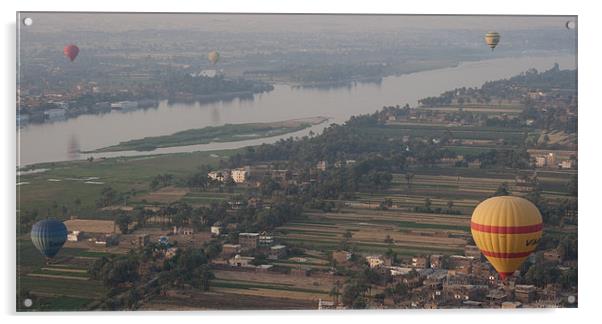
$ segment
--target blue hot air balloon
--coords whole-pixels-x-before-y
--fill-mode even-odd
[[[31,232],[31,238],[34,245],[46,258],[53,258],[59,251],[61,249],[67,238],[67,228],[61,221],[54,219],[47,219],[38,222],[33,225]]]

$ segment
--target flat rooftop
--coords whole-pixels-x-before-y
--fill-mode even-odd
[[[114,233],[116,228],[113,221],[109,220],[92,220],[76,219],[71,220],[63,221],[69,232],[74,231],[79,231],[89,233]]]

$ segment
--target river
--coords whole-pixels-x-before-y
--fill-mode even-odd
[[[564,69],[575,69],[575,56],[569,55],[493,59],[463,63],[458,66],[384,78],[381,83],[358,83],[348,87],[326,89],[312,88],[295,88],[277,83],[273,91],[254,95],[252,99],[190,104],[169,104],[162,100],[157,108],[125,112],[116,111],[102,115],[83,115],[70,119],[41,124],[30,124],[18,129],[18,167],[43,162],[52,162],[86,158],[90,156],[101,157],[127,156],[227,149],[273,142],[281,138],[306,135],[310,130],[318,133],[331,122],[342,123],[353,115],[373,112],[387,105],[416,105],[418,100],[425,97],[438,95],[445,91],[460,87],[476,87],[487,81],[511,77],[530,68],[541,70],[549,69],[556,62]],[[327,116],[333,119],[329,122],[287,135],[253,140],[185,146],[159,149],[151,152],[135,152],[131,151],[90,154],[73,154],[74,149],[85,151],[113,145],[123,141],[151,136],[168,135],[182,130],[233,123],[267,122],[309,117]]]

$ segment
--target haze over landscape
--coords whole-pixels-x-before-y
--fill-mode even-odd
[[[575,16],[462,16],[58,13],[19,13],[17,88],[18,162],[17,190],[18,310],[330,309],[365,308],[458,308],[575,307],[577,292],[577,30],[569,26]],[[516,255],[517,251],[494,251],[472,237],[471,215],[484,199],[500,196],[518,197],[534,205],[543,222],[535,239],[537,246],[527,252],[513,271],[502,271],[491,255]],[[48,253],[32,226],[52,218],[66,235],[56,256]],[[501,36],[493,43],[484,36],[494,30]],[[24,306],[23,299],[33,300],[33,307]],[[30,27],[20,22],[32,18]]]

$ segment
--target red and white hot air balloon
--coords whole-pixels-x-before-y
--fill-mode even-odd
[[[79,52],[79,48],[75,45],[71,44],[64,47],[64,51],[63,51],[65,56],[70,59],[71,62],[73,62],[77,56]]]

